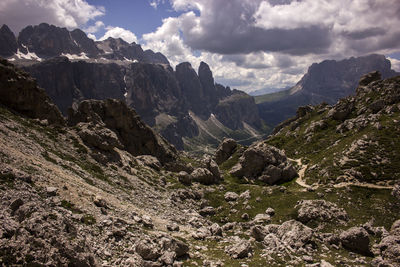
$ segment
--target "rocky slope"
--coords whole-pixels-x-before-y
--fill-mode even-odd
[[[324,102],[330,104],[334,104],[341,98],[354,94],[354,91],[361,76],[372,71],[379,71],[384,79],[395,76],[396,72],[391,69],[390,61],[386,59],[383,55],[372,54],[367,56],[355,58],[354,57],[340,61],[330,60],[326,60],[320,63],[315,63],[310,66],[307,72],[295,86],[286,91],[269,95],[257,96],[256,100],[258,104],[260,115],[267,124],[274,127],[279,123],[295,115],[297,108],[304,105],[315,105]]]
[[[17,64],[22,66],[37,79],[39,85],[45,89],[50,97],[65,116],[70,107],[76,108],[79,102],[86,99],[96,99],[100,100],[111,98],[122,100],[135,109],[145,122],[151,126],[179,149],[202,150],[208,145],[215,147],[225,137],[231,137],[240,140],[256,140],[261,137],[260,132],[263,126],[253,99],[244,93],[216,84],[209,66],[202,61],[197,73],[188,62],[177,65],[175,71],[170,67],[167,59],[161,54],[148,50],[144,51],[139,44],[129,44],[120,39],[109,38],[103,41],[95,42],[89,38],[79,29],[72,31],[43,23],[37,26],[27,26],[16,38],[6,25],[1,28],[0,39],[4,40],[0,54]]]
[[[306,173],[312,183],[317,181],[334,183],[347,182],[363,182],[376,183],[382,185],[393,185],[400,177],[395,171],[400,164],[398,140],[400,128],[398,124],[400,113],[400,76],[380,81],[381,75],[377,71],[364,76],[361,80],[356,90],[356,95],[342,99],[336,104],[332,106],[325,104],[314,106],[307,106],[299,108],[297,116],[279,125],[275,130],[275,134],[269,138],[269,143],[284,149],[293,157],[304,157],[310,167]]]
[[[134,112],[121,101],[113,100],[97,101],[83,101],[69,118],[69,126],[45,123],[38,105],[27,106],[26,111],[30,117],[21,116],[12,104],[0,107],[0,265],[9,266],[15,265],[118,266],[157,266],[333,266],[376,265],[395,266],[399,264],[399,204],[387,190],[356,187],[336,187],[326,183],[316,188],[305,188],[290,180],[286,168],[293,169],[294,163],[285,156],[285,152],[261,141],[247,148],[231,140],[224,140],[215,155],[219,165],[209,157],[198,159],[188,157],[183,153],[178,154],[139,119]],[[0,71],[20,76],[17,84],[31,83],[31,79],[6,63]],[[33,102],[49,105],[41,90],[33,96],[22,94]],[[256,179],[255,168],[266,176],[280,172],[279,180]],[[0,91],[12,91],[19,96],[19,86],[5,84]],[[390,81],[374,83],[391,85]],[[30,87],[33,92],[39,91],[38,87]],[[299,171],[299,178],[307,179]],[[235,170],[241,169],[240,176]]]

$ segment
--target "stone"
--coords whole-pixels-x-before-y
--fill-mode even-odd
[[[54,187],[46,187],[46,192],[47,196],[52,197],[52,196],[56,196],[58,191],[58,188]]]
[[[247,200],[248,200],[252,197],[251,196],[250,190],[248,190],[244,191],[243,193],[241,193],[239,197],[242,199]]]
[[[212,235],[217,236],[222,236],[222,228],[216,223],[212,224],[210,227],[210,231]]]
[[[215,177],[208,169],[204,168],[196,168],[191,174],[193,181],[198,182],[202,184],[209,185],[216,183],[217,181],[215,178]]]
[[[229,202],[232,201],[236,201],[239,197],[239,195],[237,193],[233,192],[226,192],[224,195],[224,199]]]
[[[139,241],[135,248],[135,251],[145,260],[149,260],[154,261],[158,259],[161,255],[157,248],[155,244],[148,240],[143,240]]]
[[[215,160],[218,165],[219,165],[226,161],[234,152],[237,147],[237,142],[234,140],[230,138],[225,138],[219,145],[215,153]]]
[[[364,228],[360,227],[353,227],[341,233],[339,238],[343,247],[348,250],[357,253],[364,255],[370,255],[371,253],[369,246],[370,239],[368,233]]]
[[[173,223],[170,223],[166,225],[167,230],[170,231],[179,231],[180,229],[180,228],[177,224]]]
[[[189,186],[192,184],[192,177],[185,171],[180,171],[178,174],[178,181],[183,184]]]
[[[297,249],[303,247],[307,244],[311,242],[313,235],[312,229],[304,225],[300,222],[294,220],[290,220],[285,222],[279,226],[276,234],[279,239],[286,244],[292,248]]]
[[[97,207],[104,208],[108,208],[107,202],[102,197],[97,195],[94,200],[93,202]]]
[[[215,215],[216,212],[214,208],[210,206],[206,206],[208,207],[205,207],[199,211],[199,214],[203,216],[210,216]]]
[[[24,203],[23,200],[20,198],[18,198],[14,200],[10,205],[10,209],[14,212],[18,210],[20,206],[21,207]]]
[[[195,233],[192,233],[192,237],[197,240],[203,240],[212,235],[211,231],[206,227],[202,226],[204,227],[200,227]]]
[[[326,222],[331,221],[341,222],[345,222],[349,220],[348,216],[345,210],[340,208],[334,203],[323,200],[302,200],[294,207],[299,210],[297,212],[297,219],[303,223],[307,223],[310,221]]]
[[[270,216],[274,216],[275,214],[275,210],[272,208],[270,207],[266,209],[265,213],[269,215]]]
[[[255,224],[261,224],[268,223],[272,220],[271,219],[270,215],[266,214],[257,214],[252,221]]]
[[[161,165],[159,160],[155,157],[150,155],[139,155],[141,156],[136,156],[136,159],[144,165],[154,169],[158,171],[161,169]]]
[[[243,220],[249,220],[249,216],[248,213],[243,213],[241,217]]]
[[[151,217],[147,215],[143,215],[142,218],[142,222],[143,226],[153,229],[154,227],[153,221],[152,221]]]
[[[231,169],[230,173],[235,176],[241,178],[245,177],[253,180],[257,179],[269,184],[281,183],[293,179],[297,174],[290,162],[289,163],[283,151],[269,145],[262,141],[253,144],[247,149],[244,151],[243,155],[239,158],[239,162]]]
[[[225,252],[235,259],[241,259],[247,257],[251,254],[252,250],[252,247],[250,241],[246,240],[239,240],[239,241],[232,245],[225,248]]]

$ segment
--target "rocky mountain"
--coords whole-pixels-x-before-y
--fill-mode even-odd
[[[6,61],[0,61],[1,95],[14,94],[15,98],[0,104],[0,266],[24,265],[29,266],[51,265],[70,266],[286,266],[371,266],[399,266],[400,209],[397,186],[390,195],[393,182],[397,177],[398,136],[400,77],[381,81],[377,73],[364,77],[354,97],[348,98],[331,107],[323,106],[300,108],[297,117],[268,140],[255,143],[248,147],[239,144],[233,139],[225,139],[218,148],[214,159],[207,156],[200,158],[188,157],[185,152],[178,153],[159,136],[141,121],[140,117],[121,100],[84,100],[68,117],[67,124],[51,122],[55,115],[42,109],[57,109],[28,75]],[[381,179],[358,178],[360,183],[350,179],[343,183],[334,183],[336,174],[329,169],[323,174],[326,160],[317,157],[339,156],[338,151],[344,151],[351,162],[355,159],[359,160],[361,168],[370,165],[364,158],[370,158]],[[320,129],[316,126],[324,117],[328,127]],[[360,157],[352,156],[356,151]]]
[[[390,61],[382,55],[373,54],[371,55],[355,58],[354,57],[340,61],[330,60],[326,60],[320,63],[315,63],[310,66],[307,72],[297,84],[288,90],[269,95],[257,96],[256,99],[260,115],[267,124],[271,126],[275,126],[279,123],[295,115],[297,107],[310,104],[313,105],[325,102],[329,104],[334,104],[341,98],[354,94],[354,91],[361,76],[372,71],[379,71],[385,79],[396,75],[396,72],[392,70]]]
[[[37,26],[29,26],[22,30],[17,39],[4,24],[0,37],[8,41],[3,44],[16,43],[17,49],[4,47],[4,54],[8,59],[21,66],[32,75],[45,90],[64,115],[68,113],[70,107],[77,108],[79,102],[88,99],[103,100],[109,98],[122,100],[135,109],[144,121],[156,130],[179,149],[202,150],[208,145],[216,147],[224,137],[230,137],[247,142],[258,139],[263,135],[259,133],[263,126],[253,99],[244,93],[215,83],[212,72],[207,64],[202,61],[197,73],[189,63],[181,63],[173,71],[164,55],[148,50],[144,51],[139,44],[129,44],[121,39],[109,38],[103,41],[95,42],[78,29],[72,31],[43,23]]]

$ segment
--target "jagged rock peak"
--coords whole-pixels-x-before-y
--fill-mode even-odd
[[[17,52],[17,43],[16,38],[14,34],[9,28],[8,26],[4,24],[0,29],[0,56],[8,57],[11,56]]]
[[[6,60],[0,58],[0,103],[11,109],[29,117],[49,121],[47,123],[63,125],[65,121],[57,107],[52,102],[43,89],[38,87],[35,80],[26,73],[20,70]]]
[[[28,26],[19,33],[18,40],[19,50],[24,53],[32,52],[36,53],[39,57],[49,57],[58,56],[64,53],[75,54],[85,53],[89,56],[96,56],[101,52],[96,46],[93,40],[87,37],[85,33],[78,29],[76,29],[71,32],[66,29],[44,23],[34,26]]]
[[[75,125],[81,122],[88,122],[105,126],[117,134],[120,142],[128,152],[135,156],[142,155],[151,155],[157,157],[161,163],[167,163],[176,159],[176,151],[174,147],[169,144],[161,137],[157,134],[148,126],[142,122],[140,118],[133,109],[128,107],[123,101],[111,99],[105,100],[86,100],[81,102],[76,110],[70,109],[68,121],[69,125]]]

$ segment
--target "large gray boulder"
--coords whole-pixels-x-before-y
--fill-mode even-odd
[[[244,258],[249,256],[249,255],[252,251],[251,242],[247,240],[243,240],[238,238],[238,242],[237,240],[233,245],[226,247],[225,252],[235,259],[239,259]]]
[[[248,147],[240,158],[238,163],[233,167],[230,173],[235,176],[240,177],[244,177],[252,179],[257,179],[268,184],[274,184],[284,182],[292,179],[297,176],[297,172],[288,160],[283,151],[276,148],[263,142],[258,142]]]
[[[215,155],[215,159],[216,163],[220,165],[221,164],[231,157],[231,156],[234,152],[237,146],[237,142],[233,139],[229,138],[225,138],[220,144],[217,149]]]
[[[325,222],[330,221],[343,222],[348,221],[348,216],[345,210],[340,208],[334,203],[329,202],[324,200],[302,200],[294,207],[298,209],[297,214],[298,220],[302,222],[302,223],[306,223],[310,221]]]
[[[369,242],[370,242],[368,233],[364,228],[360,227],[353,227],[341,233],[339,237],[343,247],[348,250],[354,252],[364,255],[370,255],[371,253],[369,246]]]

